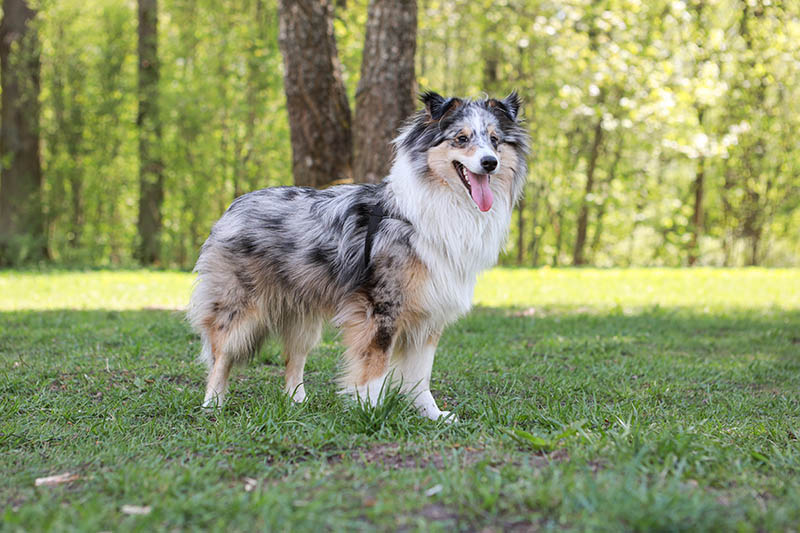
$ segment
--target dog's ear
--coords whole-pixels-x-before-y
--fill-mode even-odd
[[[512,120],[516,121],[519,114],[519,108],[522,104],[522,100],[519,96],[515,88],[509,95],[503,98],[503,102],[508,109],[508,113],[511,117],[511,121]]]
[[[513,121],[516,122],[519,115],[519,109],[522,104],[522,100],[517,93],[516,88],[507,96],[501,100],[497,100],[493,99],[489,100],[489,107],[493,107],[498,109],[504,113],[509,118]]]
[[[504,110],[513,121],[516,121],[518,116],[520,106],[522,102],[516,90],[513,90],[508,96],[501,101],[502,106]]]
[[[450,98],[446,99],[437,93],[432,91],[428,91],[420,95],[420,100],[424,103],[428,116],[433,120],[439,120],[448,112],[462,103],[461,99],[455,98]]]

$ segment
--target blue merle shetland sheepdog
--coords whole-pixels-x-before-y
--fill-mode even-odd
[[[268,334],[281,338],[286,365],[285,390],[296,402],[305,400],[303,373],[308,352],[319,342],[324,321],[330,320],[341,329],[346,350],[339,385],[345,391],[377,404],[386,385],[399,386],[423,415],[435,420],[450,414],[438,408],[429,388],[435,350],[443,328],[470,309],[477,274],[495,264],[506,239],[513,207],[521,194],[527,173],[528,136],[518,117],[520,101],[515,92],[502,100],[449,98],[430,92],[421,96],[425,108],[411,117],[394,141],[396,157],[388,177],[380,184],[341,185],[323,190],[299,187],[276,187],[251,192],[236,199],[213,228],[200,253],[195,270],[199,274],[188,312],[189,320],[203,340],[201,358],[210,367],[204,404],[207,408],[222,405],[232,365],[246,361]]]

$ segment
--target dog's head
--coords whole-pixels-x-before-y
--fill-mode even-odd
[[[520,99],[515,91],[502,100],[490,98],[475,101],[458,98],[445,98],[433,92],[427,92],[420,97],[426,107],[411,118],[395,141],[398,152],[408,156],[414,166],[430,179],[443,182],[472,200],[480,211],[490,211],[495,199],[490,183],[494,180],[506,181],[507,188],[516,197],[525,178],[528,137],[519,120]]]

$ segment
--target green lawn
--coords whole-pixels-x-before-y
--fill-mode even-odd
[[[0,500],[3,529],[108,531],[212,528],[222,530],[369,530],[782,531],[800,528],[800,270],[592,270],[497,270],[488,273],[478,285],[476,310],[444,332],[435,366],[433,388],[442,409],[454,409],[461,420],[454,426],[420,419],[396,398],[376,410],[362,409],[336,394],[333,379],[341,346],[332,330],[309,360],[306,379],[309,402],[297,408],[282,397],[279,346],[268,343],[250,367],[235,374],[228,406],[214,417],[200,410],[204,373],[193,361],[200,345],[177,311],[188,301],[193,275],[169,272],[0,272]],[[77,476],[69,484],[35,487],[36,478],[66,473]],[[130,514],[129,506],[149,507],[149,514]]]

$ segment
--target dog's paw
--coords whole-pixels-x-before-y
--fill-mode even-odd
[[[456,415],[449,411],[435,410],[437,411],[429,411],[421,412],[420,414],[425,417],[431,420],[439,422],[443,422],[449,424],[454,423],[459,421]]]
[[[207,404],[204,402],[200,407],[200,415],[207,418],[212,421],[216,421],[217,417],[222,414],[222,406],[215,403]]]
[[[443,411],[439,409],[430,391],[426,390],[419,393],[414,400],[414,404],[420,415],[434,421],[443,421],[449,423],[457,422],[457,417],[449,411]]]
[[[294,403],[299,404],[303,403],[306,398],[306,394],[302,383],[295,387],[291,390],[285,390],[286,393]]]
[[[223,407],[223,403],[219,397],[215,396],[211,396],[204,400],[201,407],[204,412],[212,413],[218,411]]]
[[[458,421],[456,415],[449,411],[442,411],[437,408],[433,409],[420,409],[420,414],[425,417],[431,420],[435,421],[444,422],[450,424]]]
[[[457,416],[450,411],[440,411],[439,417],[436,420],[450,424],[458,422]]]

